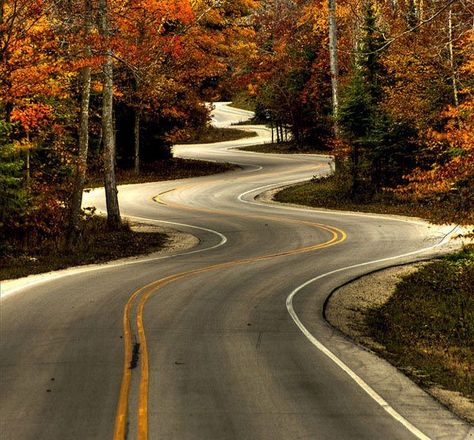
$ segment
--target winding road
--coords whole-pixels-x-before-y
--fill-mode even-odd
[[[176,156],[238,163],[240,170],[208,177],[119,187],[121,210],[127,217],[188,232],[200,238],[196,247],[176,255],[144,257],[101,266],[74,269],[2,285],[0,374],[0,436],[2,440],[132,439],[195,440],[398,439],[474,439],[474,429],[450,413],[386,362],[346,339],[323,319],[324,302],[335,287],[367,271],[443,252],[449,244],[449,228],[433,227],[421,221],[393,217],[306,209],[265,202],[256,196],[267,190],[330,172],[330,158],[316,155],[261,155],[234,148],[269,141],[271,133],[263,126],[251,127],[259,137],[217,144],[176,146]],[[217,127],[250,118],[250,113],[217,103],[213,118]],[[86,193],[85,205],[104,209],[103,189]]]

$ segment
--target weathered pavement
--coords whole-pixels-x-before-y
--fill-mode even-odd
[[[120,204],[125,215],[171,226],[196,235],[200,240],[198,247],[171,258],[148,258],[80,271],[14,289],[4,286],[1,310],[1,352],[0,431],[2,440],[45,439],[118,439],[125,431],[130,439],[338,439],[468,439],[474,435],[471,427],[458,420],[389,365],[341,337],[322,319],[322,306],[328,294],[336,286],[358,274],[434,252],[448,230],[417,222],[380,216],[344,214],[267,205],[254,200],[254,196],[268,188],[311,178],[314,174],[329,172],[328,157],[261,155],[230,148],[269,140],[268,130],[255,127],[260,137],[222,144],[175,147],[179,156],[235,162],[243,166],[240,171],[204,178],[120,187]],[[214,120],[221,126],[249,116],[219,104]],[[105,206],[101,189],[87,194],[86,205]],[[136,368],[130,370],[127,355],[136,361]],[[132,354],[140,341],[139,358]]]

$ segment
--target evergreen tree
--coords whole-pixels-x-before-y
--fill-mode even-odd
[[[0,120],[0,218],[0,253],[2,252],[5,245],[6,234],[9,227],[13,227],[18,222],[21,215],[25,212],[27,204],[27,198],[26,191],[24,187],[24,180],[22,176],[23,163],[16,152],[14,147],[10,140],[11,125],[4,121]]]
[[[339,113],[339,123],[342,136],[351,146],[350,168],[352,195],[354,199],[366,196],[371,196],[385,186],[393,186],[401,182],[402,178],[414,165],[411,158],[416,148],[411,139],[415,136],[415,132],[410,126],[395,121],[381,108],[380,103],[383,98],[383,80],[387,75],[384,67],[380,60],[381,52],[384,42],[381,31],[377,26],[377,19],[373,3],[369,1],[366,6],[364,21],[360,38],[352,77],[344,92]]]

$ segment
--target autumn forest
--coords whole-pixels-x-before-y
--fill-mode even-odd
[[[172,163],[172,144],[193,140],[209,124],[210,101],[232,101],[255,111],[255,122],[273,127],[276,143],[286,143],[290,149],[303,152],[316,149],[335,156],[333,177],[342,196],[357,204],[377,200],[423,206],[436,222],[474,223],[474,3],[466,0],[109,0],[0,0],[0,256],[8,256],[14,249],[38,247],[44,243],[71,251],[82,245],[84,223],[93,213],[81,210],[83,190],[96,180],[106,186],[108,230],[122,228],[116,175],[121,169],[136,175],[158,163]]]

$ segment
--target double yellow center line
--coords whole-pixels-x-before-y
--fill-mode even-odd
[[[114,430],[114,440],[124,440],[126,435],[129,396],[132,373],[130,367],[133,355],[133,344],[130,320],[131,310],[138,297],[139,299],[136,315],[136,325],[140,347],[140,373],[139,394],[137,418],[137,440],[148,440],[148,399],[149,377],[149,366],[146,336],[143,321],[144,308],[148,299],[161,288],[175,281],[195,275],[203,273],[231,268],[240,265],[272,259],[277,257],[290,256],[308,252],[336,245],[344,241],[347,237],[345,232],[333,226],[300,220],[249,214],[229,213],[224,211],[195,208],[168,203],[167,206],[183,209],[244,218],[267,220],[293,224],[305,225],[325,231],[331,234],[331,238],[325,242],[292,250],[216,264],[171,275],[157,280],[133,292],[126,305],[123,314],[124,352],[123,373]],[[165,204],[159,197],[171,191],[166,191],[153,199],[159,203]],[[192,186],[188,185],[175,190]]]

